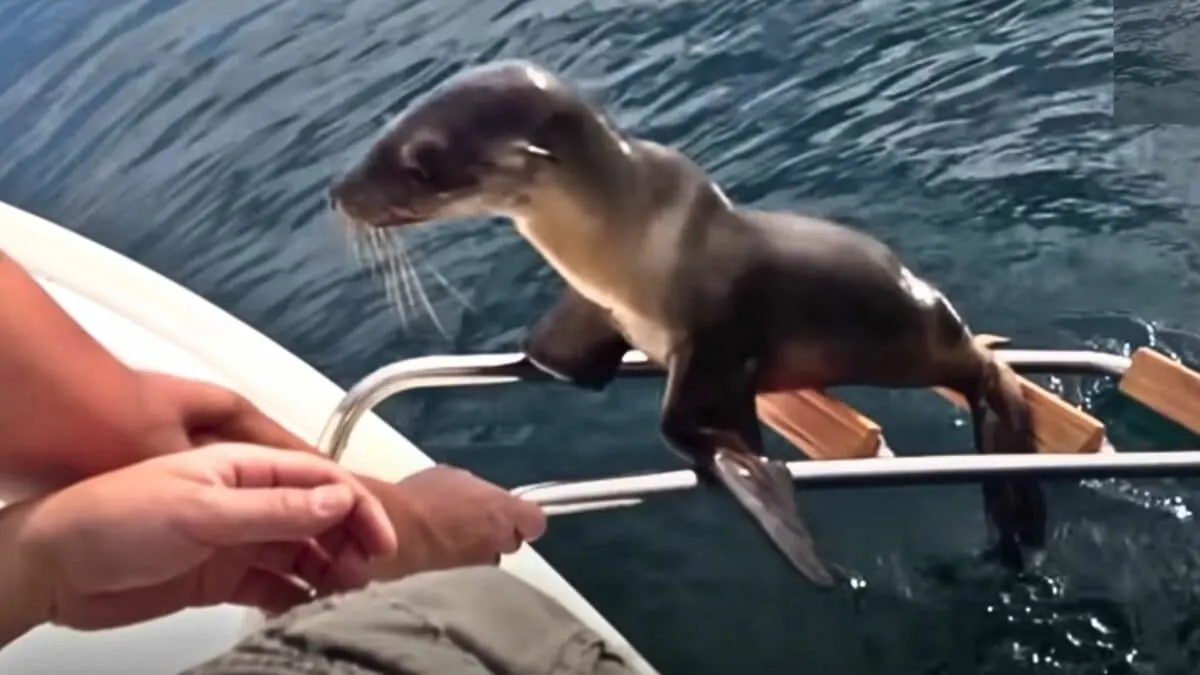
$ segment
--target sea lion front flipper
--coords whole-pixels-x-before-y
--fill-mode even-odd
[[[688,460],[706,477],[719,480],[753,518],[767,537],[795,568],[816,584],[827,587],[834,583],[834,577],[818,555],[811,536],[798,515],[791,478],[784,466],[763,456],[761,428],[756,417],[753,366],[723,344],[704,350],[703,343],[693,338],[689,343],[677,347],[668,362],[668,375],[661,417],[661,432],[670,447]]]
[[[621,333],[613,325],[608,312],[568,286],[553,307],[539,319],[523,342],[522,349],[527,359],[540,370],[558,379],[586,389],[600,390],[607,386],[619,372],[624,355],[632,348]]]

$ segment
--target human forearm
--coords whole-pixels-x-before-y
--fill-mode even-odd
[[[29,564],[22,536],[22,526],[29,504],[17,504],[0,508],[0,598],[4,598],[0,605],[0,649],[11,643],[48,620],[50,603],[47,594],[41,591],[43,586],[36,577],[36,566]]]
[[[117,359],[78,325],[15,260],[0,252],[0,420],[0,500],[13,499],[33,491],[44,491],[128,463],[133,460],[129,440],[140,432],[142,405],[138,374]]]
[[[360,474],[354,474],[356,478],[379,500],[396,532],[399,546],[395,554],[375,560],[372,567],[372,578],[378,581],[397,579],[421,571],[427,571],[437,566],[431,559],[431,553],[427,544],[436,534],[429,529],[429,520],[422,512],[420,506],[403,486]]]

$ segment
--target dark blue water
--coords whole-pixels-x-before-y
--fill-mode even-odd
[[[355,265],[320,198],[328,178],[359,153],[382,122],[420,91],[463,66],[497,57],[531,57],[568,74],[635,133],[678,146],[699,159],[737,202],[847,216],[896,246],[913,266],[942,286],[978,330],[1007,334],[1030,346],[1091,346],[1118,352],[1148,344],[1200,359],[1200,229],[1194,189],[1200,133],[1182,126],[1117,125],[1113,119],[1113,11],[1108,3],[1078,0],[669,1],[151,0],[0,0],[0,198],[64,224],[179,280],[260,329],[345,386],[387,361],[423,354],[509,350],[562,284],[508,227],[484,222],[439,226],[412,237],[426,286],[448,337],[426,320],[404,323],[367,272]],[[1192,516],[1200,491],[1173,481],[1096,481],[1053,487],[1054,538],[1042,575],[1009,581],[975,561],[983,527],[977,494],[969,488],[905,488],[800,494],[802,506],[831,558],[865,575],[867,587],[853,598],[817,594],[782,564],[728,499],[710,493],[671,498],[621,513],[562,518],[538,548],[666,673],[1018,674],[1193,673],[1200,670],[1200,542]],[[462,464],[505,484],[675,465],[654,431],[659,383],[621,383],[602,395],[531,386],[411,395],[384,407],[387,417],[440,460]],[[883,424],[900,454],[956,452],[970,441],[963,420],[927,392],[849,391],[846,396]],[[1062,389],[1105,420],[1122,448],[1179,447],[1195,440],[1116,395],[1110,383],[1066,380]],[[1126,81],[1177,75],[1185,61],[1138,57],[1140,46],[1126,44]],[[1140,19],[1146,51],[1162,47],[1152,19]],[[467,297],[469,310],[433,278],[434,269]],[[1171,28],[1188,24],[1176,8]]]

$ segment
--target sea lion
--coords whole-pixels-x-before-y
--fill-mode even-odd
[[[391,122],[358,162],[330,185],[330,204],[360,228],[392,228],[445,219],[492,215],[508,216],[519,232],[565,280],[568,286],[555,306],[534,325],[523,346],[529,360],[550,375],[584,388],[602,389],[617,375],[623,355],[634,346],[668,371],[660,418],[661,435],[704,477],[723,482],[795,568],[823,586],[834,582],[797,513],[790,476],[781,462],[766,459],[754,400],[758,392],[852,385],[891,387],[945,387],[959,392],[970,403],[976,449],[981,452],[1034,452],[1030,414],[1015,373],[979,343],[943,294],[909,270],[886,244],[858,230],[823,219],[736,207],[698,165],[675,149],[624,133],[555,74],[533,63],[514,59],[466,69],[419,98]],[[1038,484],[1026,480],[1002,480],[984,484],[985,509],[998,534],[997,550],[1008,564],[1021,565],[1023,548],[1039,550],[1045,545],[1045,501]]]

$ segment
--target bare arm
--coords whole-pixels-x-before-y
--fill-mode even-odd
[[[31,504],[19,504],[0,508],[0,549],[5,553],[0,558],[0,598],[6,599],[0,605],[0,650],[48,620],[50,601],[46,594],[39,592],[43,585],[28,563],[20,533]]]
[[[127,440],[139,436],[145,413],[138,373],[118,360],[86,332],[54,301],[16,261],[0,250],[0,431],[0,500],[33,490],[41,492],[136,460]]]
[[[0,491],[0,501],[10,501],[51,490],[158,455],[183,450],[232,435],[238,440],[312,452],[316,450],[262,414],[254,405],[230,390],[181,378],[138,371],[123,363],[75,322],[18,262],[0,250]],[[387,483],[369,480],[376,489],[384,489]]]

